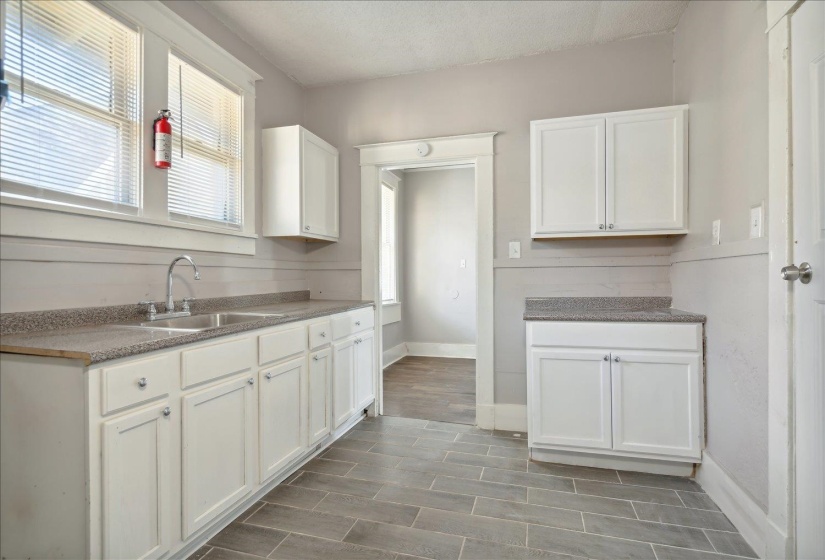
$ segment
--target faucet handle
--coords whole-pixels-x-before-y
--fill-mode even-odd
[[[148,301],[141,301],[140,300],[139,305],[147,305],[148,307],[148,315],[151,316],[155,315],[157,312],[156,305],[155,307],[155,302],[151,300],[146,300]]]
[[[193,297],[184,297],[182,301],[182,311],[185,312],[190,312],[190,302],[194,301],[197,299]]]

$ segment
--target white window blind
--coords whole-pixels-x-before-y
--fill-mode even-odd
[[[10,83],[11,99],[0,115],[0,177],[4,193],[135,214],[139,206],[139,32],[86,1],[65,2],[36,0],[8,1],[6,5],[5,46],[7,79]]]
[[[169,90],[169,103],[173,116],[173,142],[172,165],[168,177],[168,201],[170,215],[178,219],[239,228],[241,224],[242,206],[242,96],[174,54],[170,54],[168,70]],[[183,153],[181,157],[181,141],[183,145]]]
[[[386,184],[382,184],[381,195],[382,226],[381,237],[381,286],[382,302],[393,302],[398,301],[397,284],[397,233],[396,220],[397,212],[396,191]]]

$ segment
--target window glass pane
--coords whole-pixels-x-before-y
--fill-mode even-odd
[[[381,276],[381,288],[382,300],[386,302],[398,300],[397,287],[397,271],[396,216],[397,212],[396,193],[394,189],[383,183],[381,193],[382,198],[381,265],[382,269]]]
[[[26,0],[21,15],[20,2],[6,2],[6,68],[12,97],[0,117],[0,176],[6,193],[135,213],[139,204],[139,33],[86,1],[63,2]]]
[[[172,166],[169,172],[169,212],[178,218],[200,220],[235,227],[241,226],[242,133],[242,96],[172,53],[169,60],[169,102],[173,115],[173,139]],[[181,155],[181,141],[183,145],[183,155]]]

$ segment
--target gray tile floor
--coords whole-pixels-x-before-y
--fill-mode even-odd
[[[531,558],[566,559],[585,558],[605,560],[624,559],[673,560],[755,558],[754,552],[696,482],[683,478],[531,462],[523,435],[495,432],[465,425],[395,417],[379,417],[364,421],[255,504],[190,558],[210,560],[250,560],[262,557],[282,559],[488,559]]]

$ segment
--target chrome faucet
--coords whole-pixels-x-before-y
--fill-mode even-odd
[[[166,311],[165,315],[175,313],[175,309],[172,292],[172,276],[175,265],[182,260],[187,260],[194,268],[194,280],[200,280],[200,275],[198,267],[192,258],[187,255],[181,255],[173,260],[169,266],[167,278],[167,288]],[[189,313],[188,306],[185,301],[184,308],[181,313]]]

